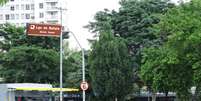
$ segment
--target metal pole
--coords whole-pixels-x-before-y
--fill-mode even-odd
[[[192,101],[195,101],[195,94],[193,94],[193,98]]]
[[[84,83],[85,79],[85,60],[84,55],[85,57],[84,48],[83,49],[77,38],[73,32],[69,31],[71,34],[72,32],[72,34],[74,38],[78,44],[78,45],[81,49],[82,53],[82,80]],[[85,91],[83,89],[83,101],[85,101],[86,97]]]
[[[148,94],[147,98],[148,96],[148,101],[150,101],[149,98],[149,92]]]
[[[61,18],[60,21],[61,19],[61,25],[62,27],[60,37],[60,101],[64,100],[63,99],[62,95],[63,96],[62,88],[63,86],[63,75],[62,77],[63,73],[63,66],[62,68],[63,60],[63,38],[62,31],[63,33],[62,19],[62,10],[60,10],[61,16],[60,14]]]
[[[62,92],[63,94],[62,89],[62,52],[63,54],[62,49],[63,51],[62,46],[62,34],[61,32],[60,41],[60,101],[62,101]],[[82,51],[82,81],[85,81],[85,61],[84,54],[85,56],[84,50],[79,42],[77,38],[73,32],[69,31],[70,34],[71,32],[74,38],[78,44]],[[61,14],[61,26],[62,24],[62,10],[66,10],[68,9],[63,9],[60,7],[61,8],[57,8],[55,9],[59,9]],[[86,97],[85,91],[83,89],[83,101],[85,101]]]
[[[85,61],[84,54],[85,56],[84,52],[84,49],[82,47],[82,80],[84,83],[85,79]],[[86,97],[85,99],[86,96],[85,93],[85,90],[83,90],[83,101],[85,101]]]
[[[66,9],[62,9],[62,7],[55,7],[56,10],[57,8],[60,12],[60,18],[62,29],[61,28],[60,41],[60,101],[64,100],[63,99],[63,90],[62,92],[63,84],[63,29],[62,18],[63,20],[62,15],[62,11],[64,10],[68,10]]]

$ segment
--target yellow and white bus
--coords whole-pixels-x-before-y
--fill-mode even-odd
[[[48,84],[44,84],[26,83],[13,83],[11,84],[0,84],[0,101],[58,101],[59,97],[59,92],[61,89],[59,88],[53,88],[52,85]],[[81,97],[79,94],[79,89],[71,88],[62,88],[63,93],[64,91],[64,101],[80,101]],[[75,98],[72,98],[73,97]]]

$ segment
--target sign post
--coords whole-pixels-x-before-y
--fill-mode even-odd
[[[60,101],[63,101],[63,94],[62,90],[63,86],[63,36],[61,31],[60,38]]]
[[[83,81],[80,85],[80,88],[84,91],[85,91],[89,88],[89,84],[87,82]]]
[[[63,48],[62,50],[63,46],[62,48],[63,44],[62,31],[62,27],[61,25],[47,24],[42,24],[31,23],[27,24],[27,35],[32,36],[45,36],[56,37],[60,37],[60,101],[64,100],[63,99],[62,95],[63,95],[62,87],[63,85],[63,78],[62,80],[63,72],[62,74],[63,70],[63,66],[62,68],[63,60]]]

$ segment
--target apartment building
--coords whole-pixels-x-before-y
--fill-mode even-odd
[[[67,9],[66,2],[68,0],[10,0],[9,2],[4,5],[0,7],[0,24],[11,23],[16,25],[17,26],[26,26],[26,23],[44,23],[57,24],[61,24],[61,13],[58,7],[63,7],[61,8]],[[63,11],[62,14],[63,17],[62,18],[63,26],[67,26],[65,24],[65,22],[67,18],[67,13],[64,13],[67,11]]]

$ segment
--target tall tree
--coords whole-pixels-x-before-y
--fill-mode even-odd
[[[90,68],[89,70],[90,76],[92,80],[92,86],[95,96],[101,101],[114,101],[114,99],[121,101],[124,101],[125,96],[132,90],[131,84],[132,86],[132,68],[131,63],[129,59],[128,50],[125,43],[124,42],[121,38],[115,38],[110,31],[109,33],[104,33],[100,35],[100,39],[93,45],[92,51],[89,56],[89,64]]]
[[[128,48],[129,48],[129,52],[132,56],[132,61],[133,68],[134,66],[136,70],[135,75],[136,73],[136,78],[134,79],[138,79],[138,75],[137,71],[141,64],[141,51],[144,47],[148,47],[152,45],[160,45],[161,43],[161,38],[157,38],[153,33],[155,32],[150,28],[155,24],[156,24],[160,22],[160,18],[159,16],[160,14],[164,14],[170,8],[174,6],[173,4],[169,4],[167,0],[121,0],[120,4],[121,6],[118,12],[114,11],[110,11],[106,9],[103,11],[97,12],[97,13],[94,18],[95,20],[94,22],[90,22],[88,26],[86,26],[90,31],[95,32],[97,36],[102,33],[98,33],[105,30],[105,26],[108,24],[110,25],[114,36],[119,37],[119,36],[125,39],[126,39],[126,43]]]
[[[161,37],[162,36],[166,36],[167,41],[163,46],[159,48],[155,48],[146,52],[145,53],[145,59],[143,67],[141,71],[144,80],[146,81],[151,79],[154,85],[158,91],[160,87],[162,82],[167,84],[162,88],[166,87],[170,90],[175,91],[181,101],[189,101],[190,94],[189,89],[193,86],[197,86],[197,93],[199,93],[201,80],[200,77],[200,50],[201,37],[200,33],[201,33],[200,27],[201,23],[200,13],[201,7],[201,0],[193,0],[190,2],[184,3],[177,6],[176,8],[172,9],[162,16],[160,23],[156,25],[155,29],[157,30],[157,36]],[[149,73],[145,71],[153,71]],[[155,56],[152,54],[159,54]],[[160,79],[161,82],[158,82]]]

